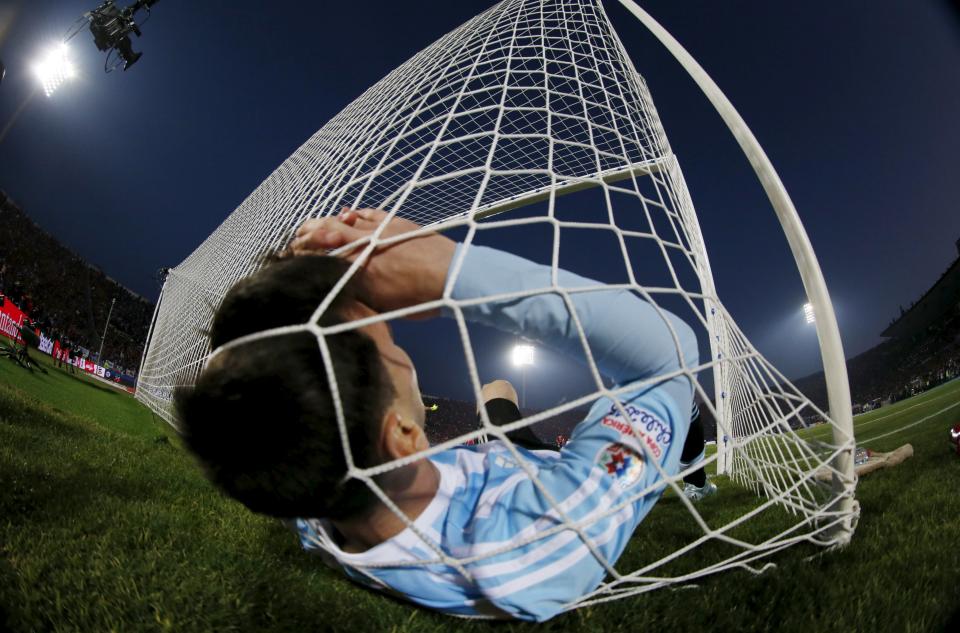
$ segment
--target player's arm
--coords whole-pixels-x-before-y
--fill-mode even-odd
[[[378,312],[385,312],[441,299],[449,266],[456,248],[455,242],[435,232],[427,232],[387,246],[380,246],[364,260],[363,272],[357,275],[355,281],[359,299]],[[396,217],[388,221],[388,214],[381,210],[367,209],[353,210],[345,208],[339,215],[308,220],[299,227],[290,247],[295,256],[337,251],[343,258],[353,261],[364,255],[367,246],[376,234],[381,240],[421,230],[420,226],[408,220]],[[420,318],[439,315],[439,309],[415,315]]]
[[[693,331],[682,319],[665,310],[657,308],[628,291],[606,289],[604,284],[561,270],[557,270],[557,285],[553,285],[551,268],[488,247],[458,245],[453,261],[462,257],[462,265],[453,284],[453,299],[466,300],[504,294],[519,294],[518,298],[463,307],[464,315],[469,319],[529,338],[577,358],[583,358],[583,345],[575,322],[559,289],[595,289],[588,292],[573,292],[569,295],[594,360],[600,372],[622,384],[695,366],[698,361],[697,341]],[[536,292],[528,296],[520,295],[530,291]]]
[[[541,341],[545,345],[582,358],[582,346],[576,326],[561,296],[553,288],[551,268],[493,249],[478,246],[464,247],[437,233],[424,233],[415,238],[379,248],[368,257],[359,279],[361,299],[377,311],[384,312],[440,299],[448,282],[452,285],[452,298],[461,300],[538,290],[542,293],[500,302],[489,302],[464,308],[464,315],[473,320]],[[697,344],[692,330],[679,318],[623,290],[601,290],[570,295],[599,371],[621,384],[694,366],[697,362]],[[304,254],[356,244],[360,245],[342,255],[352,261],[363,254],[363,245],[379,230],[381,239],[420,230],[417,224],[395,217],[381,230],[380,225],[389,217],[382,210],[344,210],[342,215],[310,220],[301,225],[291,246],[295,253]],[[604,288],[603,284],[559,270],[557,288]]]

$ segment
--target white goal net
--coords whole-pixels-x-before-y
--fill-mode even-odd
[[[717,452],[708,454],[706,467],[730,475],[722,494],[735,498],[739,489],[753,500],[746,511],[718,520],[680,495],[683,472],[664,477],[658,490],[692,529],[682,543],[666,552],[650,546],[607,562],[608,579],[595,591],[570,607],[623,597],[735,567],[757,571],[765,567],[762,558],[800,541],[824,546],[846,543],[856,522],[855,479],[845,462],[855,447],[848,411],[832,416],[805,397],[758,352],[735,323],[717,295],[699,223],[677,158],[672,151],[643,78],[637,73],[600,3],[592,0],[505,0],[432,44],[368,90],[325,125],[276,170],[182,263],[170,270],[163,287],[139,377],[137,398],[174,426],[173,389],[193,383],[211,351],[206,336],[214,308],[233,284],[256,270],[264,253],[282,248],[303,220],[337,213],[343,207],[378,208],[440,231],[459,231],[465,244],[480,244],[502,232],[532,227],[543,228],[543,263],[564,269],[579,238],[608,240],[614,260],[604,286],[628,289],[660,309],[670,309],[697,331],[702,364],[682,369],[696,384],[697,399],[717,420]],[[595,378],[596,391],[523,420],[528,425],[584,405],[608,392],[584,341],[584,359]],[[437,302],[457,314],[469,380],[478,396],[481,383],[460,304],[448,296]],[[483,434],[506,440],[501,429],[487,426],[428,449],[430,456]],[[457,560],[432,542],[435,559],[459,568],[469,579],[469,561]],[[353,469],[349,473],[373,486],[374,469]],[[569,297],[573,290],[556,284],[538,291]],[[381,315],[382,320],[402,318],[408,310]],[[321,338],[332,333],[306,323]],[[814,418],[827,426],[806,430]],[[642,524],[635,538],[645,539]]]

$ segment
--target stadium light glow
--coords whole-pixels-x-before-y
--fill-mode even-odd
[[[49,51],[43,59],[33,66],[33,70],[41,84],[47,97],[51,96],[64,81],[75,77],[76,71],[69,57],[69,51],[66,42],[62,42]]]
[[[815,316],[812,304],[810,303],[806,303],[803,308],[804,313],[806,320],[808,324],[815,322]]]
[[[514,366],[520,367],[534,364],[535,348],[530,345],[516,345],[512,351],[511,359]]]

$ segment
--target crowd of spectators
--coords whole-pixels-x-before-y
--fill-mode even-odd
[[[849,360],[847,367],[854,413],[863,412],[910,397],[960,376],[960,303],[952,311],[942,316],[913,336],[892,338]],[[827,406],[826,386],[821,373],[797,381],[796,386],[814,402],[823,408]]]
[[[15,304],[32,319],[45,335],[59,341],[82,356],[130,375],[136,375],[154,306],[151,302],[125,288],[98,269],[87,263],[38,226],[5,194],[5,193],[0,193],[0,297]],[[96,357],[102,340],[103,346],[102,359]],[[109,327],[103,336],[109,313]]]
[[[426,432],[431,444],[438,444],[477,430],[479,426],[476,404],[445,398],[424,396],[423,401],[427,405],[426,424]],[[533,434],[544,444],[553,445],[562,444],[570,435],[574,426],[586,416],[586,410],[570,410],[532,425]],[[523,408],[521,412],[526,416],[534,415],[535,410]]]
[[[849,361],[848,367],[854,411],[866,411],[913,396],[950,380],[960,375],[960,305],[956,310],[933,323],[917,336],[889,340]]]
[[[897,389],[893,389],[889,394],[886,399],[876,398],[872,404],[871,408],[905,399],[926,391],[960,376],[960,355],[947,359],[935,367],[917,375],[903,384]]]

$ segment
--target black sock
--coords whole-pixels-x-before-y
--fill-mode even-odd
[[[490,422],[499,427],[516,421],[524,417],[517,405],[508,399],[496,398],[485,403]],[[513,431],[507,434],[508,438],[515,444],[531,450],[557,450],[556,446],[541,441],[535,434],[531,426],[527,426]],[[483,423],[478,412],[478,426]]]
[[[698,457],[704,450],[705,444],[703,427],[699,410],[696,410],[697,414],[691,421],[690,427],[683,448],[681,455],[681,461],[689,463]],[[706,482],[706,474],[703,467],[683,477],[684,483],[689,483],[698,487],[703,487]]]
[[[704,469],[701,468],[687,475],[683,478],[684,482],[702,488],[706,483],[706,474]]]

